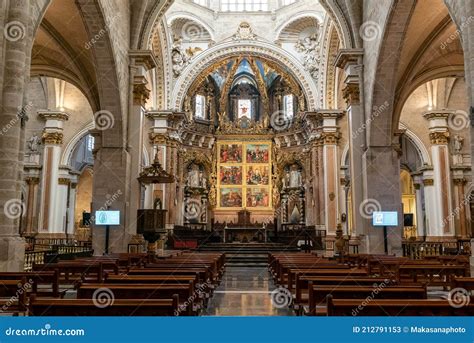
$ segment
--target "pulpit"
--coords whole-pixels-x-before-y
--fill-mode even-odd
[[[162,204],[160,199],[156,199],[154,202],[154,209],[137,209],[137,233],[143,235],[148,244],[147,252],[150,258],[157,253],[157,241],[163,238],[166,234],[166,216],[167,210],[162,209]],[[158,153],[156,153],[153,163],[142,171],[137,179],[142,185],[151,184],[173,183],[175,180],[174,176],[168,173],[162,168],[158,158]]]

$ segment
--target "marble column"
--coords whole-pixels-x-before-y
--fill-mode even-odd
[[[469,205],[469,201],[466,197],[465,191],[465,187],[467,180],[463,177],[455,177],[453,181],[454,181],[454,194],[455,192],[454,201],[454,205],[455,209],[452,214],[455,216],[456,236],[462,239],[466,239],[470,237],[468,233],[467,224],[467,208]]]
[[[336,110],[319,110],[318,113],[321,123],[321,135],[319,139],[322,146],[322,160],[324,205],[324,225],[326,229],[327,244],[326,249],[330,252],[334,252],[333,244],[335,239],[337,225],[339,221],[339,161],[338,144],[339,136],[338,119],[342,117],[343,112]]]
[[[69,187],[69,191],[68,212],[68,221],[66,229],[67,231],[67,236],[71,235],[73,238],[75,234],[75,210],[76,206],[77,184],[77,178],[75,178],[71,180]]]
[[[37,229],[37,226],[35,222],[37,205],[37,199],[38,185],[40,180],[39,177],[27,177],[25,180],[28,186],[27,196],[25,225],[25,229],[24,233],[27,235],[34,233]]]
[[[454,237],[455,233],[454,228],[454,222],[452,213],[452,198],[449,145],[448,147],[449,137],[448,124],[447,120],[452,111],[445,110],[437,110],[435,111],[429,111],[424,114],[425,119],[429,120],[429,135],[431,143],[431,151],[433,167],[433,173],[435,210],[431,218],[432,226],[427,240],[444,240],[448,237]]]
[[[62,220],[59,218],[57,208],[61,205],[58,190],[59,165],[61,152],[61,148],[63,141],[63,127],[64,121],[68,120],[68,115],[60,111],[40,111],[37,115],[46,122],[43,132],[42,139],[44,147],[43,156],[43,165],[41,185],[42,192],[39,225],[39,233],[49,235],[59,234],[64,233]]]
[[[339,52],[335,62],[336,66],[344,71],[345,76],[344,83],[343,95],[347,105],[347,115],[349,134],[349,150],[350,164],[351,186],[351,194],[352,232],[352,236],[357,236],[365,233],[365,220],[359,211],[359,207],[364,198],[364,192],[362,176],[364,175],[363,162],[363,149],[366,145],[366,122],[362,103],[360,87],[361,80],[360,75],[361,74],[363,49],[344,49]],[[360,252],[366,251],[366,247],[361,247]]]
[[[414,183],[415,194],[416,208],[416,221],[417,239],[420,240],[426,235],[425,230],[425,225],[423,205],[423,194],[422,187],[423,181],[421,175],[413,175]]]
[[[436,211],[437,211],[435,191],[434,187],[433,170],[432,168],[425,168],[423,171],[423,191],[425,203],[426,220],[425,225],[425,237],[431,237],[435,236],[436,230]]]

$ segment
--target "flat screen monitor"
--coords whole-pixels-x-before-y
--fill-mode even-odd
[[[398,212],[394,211],[377,211],[373,212],[373,223],[372,221],[373,226],[398,226]]]
[[[98,225],[120,225],[120,211],[114,211],[108,210],[110,211],[96,211],[95,214],[95,224]]]

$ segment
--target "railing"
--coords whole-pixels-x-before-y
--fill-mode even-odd
[[[464,240],[459,240],[454,242],[453,241],[445,242],[403,242],[402,247],[404,256],[409,257],[413,259],[422,259],[426,257],[438,256],[445,255],[470,255],[470,241]]]
[[[79,257],[92,256],[93,251],[90,247],[86,246],[77,246],[57,245],[48,250],[30,251],[26,251],[25,254],[24,271],[31,271],[34,264],[54,263],[59,259],[74,259],[75,257]]]

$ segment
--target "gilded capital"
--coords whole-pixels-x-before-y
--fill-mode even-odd
[[[436,145],[443,145],[448,144],[449,140],[449,132],[438,132],[434,131],[436,132],[431,132],[429,135],[431,143],[431,144]]]
[[[434,184],[434,180],[432,179],[424,179],[423,182],[424,186],[433,186]]]
[[[133,94],[134,104],[144,106],[147,100],[149,99],[150,91],[147,87],[145,83],[137,83],[133,85]]]
[[[42,140],[43,144],[48,145],[62,145],[63,141],[63,133],[61,132],[44,132],[42,135]]]

